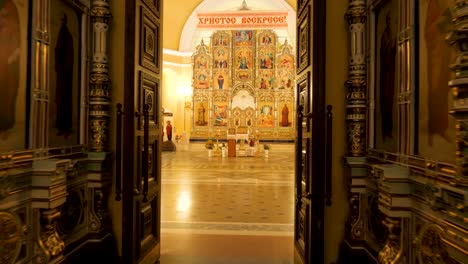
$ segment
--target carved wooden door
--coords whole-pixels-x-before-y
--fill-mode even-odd
[[[160,253],[160,206],[161,174],[160,161],[162,136],[160,135],[162,118],[161,95],[161,59],[162,49],[161,45],[162,29],[162,0],[126,0],[125,30],[125,80],[123,113],[122,182],[123,206],[122,255],[123,263],[155,263],[159,261]]]
[[[325,1],[311,0],[298,0],[297,35],[297,122],[295,192],[296,196],[295,213],[295,229],[294,233],[295,249],[294,259],[295,263],[307,264],[312,263],[324,263],[324,229],[325,175],[325,120],[324,51],[324,25]]]

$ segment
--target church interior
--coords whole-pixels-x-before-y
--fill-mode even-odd
[[[127,0],[0,0],[0,117],[0,264],[46,263],[275,264],[410,263],[468,263],[468,95],[467,49],[468,45],[468,2],[459,0]]]

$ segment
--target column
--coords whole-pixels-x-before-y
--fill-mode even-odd
[[[93,37],[92,63],[90,76],[89,91],[89,151],[104,152],[109,150],[109,136],[110,108],[111,100],[110,95],[111,85],[108,73],[107,38],[109,26],[108,24],[111,17],[108,0],[94,0],[92,3],[91,18]]]

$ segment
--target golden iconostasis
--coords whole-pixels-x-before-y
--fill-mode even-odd
[[[235,30],[231,31],[218,31],[213,33],[208,44],[203,41],[197,46],[196,52],[193,56],[193,76],[192,85],[193,91],[191,139],[202,139],[212,137],[221,130],[221,135],[226,135],[227,129],[245,127],[252,134],[259,134],[261,139],[276,140],[292,140],[294,136],[295,116],[294,102],[295,98],[295,58],[292,47],[287,41],[279,43],[277,34],[271,30]]]

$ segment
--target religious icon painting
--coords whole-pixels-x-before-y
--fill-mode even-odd
[[[292,89],[294,86],[294,77],[295,73],[294,68],[294,57],[288,54],[284,54],[279,57],[278,56],[277,68],[277,72],[278,80],[277,85],[278,89]]]
[[[448,87],[448,82],[455,77],[448,66],[454,62],[456,56],[455,51],[446,40],[446,36],[452,31],[452,18],[450,10],[449,0],[441,0],[435,1],[425,0],[421,0],[419,11],[419,73],[419,109],[417,109],[418,115],[415,119],[417,123],[418,131],[418,154],[436,160],[453,163],[455,162],[456,142],[455,144],[456,130],[456,120],[449,115],[450,108],[453,104],[453,98]]]
[[[217,102],[213,104],[213,110],[214,126],[227,126],[227,116],[228,118],[227,111],[227,103],[223,103]]]
[[[270,70],[259,70],[259,75],[257,78],[257,87],[262,90],[268,90],[273,88],[275,83],[275,80],[274,71]]]
[[[292,102],[281,102],[279,103],[278,114],[279,118],[278,123],[279,121],[278,126],[281,127],[290,127],[292,126],[292,122],[293,104]]]
[[[260,102],[259,105],[258,112],[259,110],[258,121],[258,126],[264,128],[269,127],[273,127],[274,125],[274,109],[273,105],[275,105],[271,102]]]
[[[194,77],[193,84],[194,88],[205,89],[209,88],[209,83],[210,79],[209,78],[208,71],[204,70],[200,70],[196,72]]]
[[[253,54],[251,49],[249,48],[237,48],[235,52],[235,56],[234,60],[235,66],[236,69],[243,70],[252,69],[253,65],[252,64]]]
[[[194,120],[195,126],[207,126],[208,124],[208,103],[206,102],[195,102],[194,113]]]
[[[214,89],[223,90],[229,89],[229,79],[230,79],[227,71],[224,71],[220,70],[215,73],[213,77],[213,83],[215,84],[212,86],[216,88]]]
[[[29,1],[23,1],[5,0],[0,2],[0,13],[2,19],[0,23],[0,44],[1,48],[0,57],[0,83],[2,87],[0,90],[0,153],[17,149],[22,149],[26,147],[26,133],[28,125],[26,120],[27,98],[27,81],[28,41],[28,26],[29,22],[28,9]]]
[[[263,32],[259,33],[258,40],[257,42],[259,46],[264,46],[268,45],[271,46],[275,46],[277,37],[276,36],[272,31],[261,31]]]
[[[212,39],[212,45],[215,46],[228,47],[230,44],[230,35],[229,31],[221,31],[213,34]]]
[[[195,70],[201,69],[204,70],[208,69],[209,65],[209,59],[207,55],[203,54],[196,56],[194,66]]]
[[[238,31],[234,31],[234,35],[235,43],[236,46],[253,46],[255,39],[254,40],[255,35],[255,31],[253,30],[240,30]]]
[[[397,103],[395,99],[397,93],[397,73],[396,62],[397,58],[398,24],[399,19],[398,14],[398,0],[389,0],[378,8],[376,20],[376,40],[375,45],[377,50],[375,67],[376,77],[376,87],[375,91],[377,102],[375,124],[375,145],[377,149],[383,149],[390,152],[397,152],[398,119],[397,112]]]
[[[288,54],[282,54],[278,59],[278,69],[287,70],[293,70],[294,68],[294,58],[292,55]]]
[[[274,69],[276,52],[275,53],[275,48],[271,47],[263,47],[259,50],[258,55],[258,65],[259,69]]]
[[[51,50],[49,60],[49,92],[51,104],[49,108],[49,146],[53,146],[74,145],[79,143],[79,135],[80,129],[79,125],[80,105],[80,84],[82,80],[80,72],[82,55],[80,51],[81,41],[81,16],[71,6],[60,0],[52,0],[50,10],[51,14],[50,19],[50,36]]]
[[[215,48],[213,54],[214,57],[213,68],[218,69],[227,69],[229,66],[229,60],[230,56],[229,49],[225,47],[217,47],[219,48]]]

